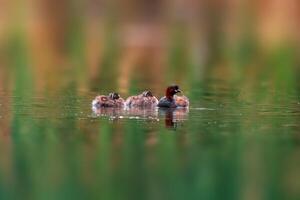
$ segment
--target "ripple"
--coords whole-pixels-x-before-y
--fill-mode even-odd
[[[202,107],[197,108],[199,107],[193,108],[193,107],[189,109],[191,110],[206,110],[213,111],[217,109],[208,108]]]

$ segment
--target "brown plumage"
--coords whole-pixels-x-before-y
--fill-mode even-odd
[[[136,96],[131,96],[126,99],[125,105],[129,107],[148,107],[146,108],[156,107],[158,103],[158,101],[156,97],[152,95],[153,94],[149,91],[144,91],[143,93]]]
[[[181,107],[188,107],[189,105],[189,101],[187,97],[182,95],[183,96],[177,96],[176,94],[181,92],[181,91],[177,85],[172,85],[168,87],[167,87],[166,91],[166,95],[159,100],[158,107],[172,108]]]
[[[117,93],[113,92],[106,96],[104,95],[100,95],[95,98],[92,103],[92,107],[97,109],[103,107],[123,107],[124,105],[124,99],[120,97],[121,96]]]

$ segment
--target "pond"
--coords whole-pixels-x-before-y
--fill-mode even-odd
[[[197,0],[154,1],[146,0],[32,0],[26,1],[2,0],[0,5],[0,200],[77,200],[88,199],[121,200],[178,200],[189,199],[256,200],[300,200],[300,27],[300,0],[258,1],[228,0],[221,1]],[[118,92],[123,98],[149,90],[159,98],[164,96],[166,87],[171,84],[177,84],[190,101],[189,109],[104,109],[93,111],[91,104],[96,95]]]
[[[215,80],[204,84],[200,84],[196,87],[181,87],[191,99],[190,109],[160,110],[128,110],[108,109],[94,113],[91,108],[91,101],[99,93],[108,93],[108,90],[97,91],[93,90],[75,90],[71,87],[58,91],[50,91],[42,93],[25,92],[21,89],[3,89],[0,94],[0,124],[1,128],[0,147],[0,199],[7,199],[295,199],[299,198],[300,159],[299,132],[300,103],[295,91],[275,92],[266,88],[255,92],[234,86],[226,81]],[[145,86],[136,86],[136,91],[142,90]]]

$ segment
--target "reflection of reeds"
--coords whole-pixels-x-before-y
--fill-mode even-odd
[[[11,137],[12,119],[12,109],[11,88],[11,82],[9,74],[7,68],[2,67],[2,69],[0,66],[0,128],[1,126],[0,135],[0,169],[2,176],[3,181],[4,181],[9,184],[6,185],[11,185],[13,181],[13,170],[12,150],[13,146]]]
[[[160,10],[154,17],[144,16],[150,1],[137,1],[131,0],[114,2],[106,0],[89,1],[88,9],[83,1],[75,1],[82,6],[74,5],[74,1],[29,0],[20,5],[17,1],[3,0],[6,6],[0,6],[0,90],[9,90],[4,96],[0,96],[0,152],[1,197],[35,198],[44,199],[46,194],[49,199],[94,197],[98,199],[118,199],[126,196],[144,200],[146,195],[151,199],[174,199],[183,197],[188,199],[211,197],[233,199],[241,197],[246,199],[263,198],[266,193],[282,197],[299,197],[299,186],[292,177],[299,177],[297,155],[297,126],[282,128],[283,123],[298,123],[297,106],[294,114],[284,118],[278,113],[263,118],[255,108],[260,105],[289,104],[287,95],[276,97],[275,92],[298,91],[298,57],[299,25],[299,1],[294,0],[254,1],[202,1],[186,0],[157,2],[152,5]],[[48,119],[57,114],[62,114],[62,105],[75,106],[67,99],[44,115],[43,120],[33,116],[21,115],[15,112],[22,109],[22,104],[16,104],[9,96],[15,95],[30,103],[37,90],[43,95],[57,89],[60,97],[79,89],[116,90],[126,93],[142,89],[154,89],[156,95],[162,95],[168,81],[183,83],[183,88],[188,88],[191,101],[202,101],[203,90],[209,93],[209,105],[215,106],[213,112],[200,111],[175,133],[169,134],[170,130],[160,127],[158,122],[152,127],[147,126],[148,120],[128,120],[124,123],[109,123],[105,120],[99,119],[92,121],[79,119],[68,113],[69,117],[61,117],[56,124]],[[155,111],[131,110],[101,110],[97,114],[109,116],[163,119],[167,128],[183,124],[191,113],[177,110],[160,114]],[[241,101],[252,102],[248,110],[240,105]],[[138,12],[127,14],[141,7]],[[39,111],[45,111],[42,106]]]

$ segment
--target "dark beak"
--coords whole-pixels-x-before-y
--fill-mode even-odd
[[[177,93],[180,93],[181,91],[182,90],[178,89],[174,91]]]

